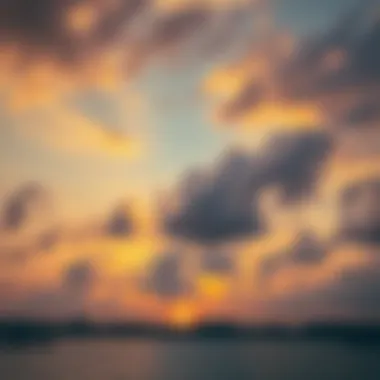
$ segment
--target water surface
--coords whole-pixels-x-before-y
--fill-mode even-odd
[[[0,378],[6,380],[183,380],[228,380],[232,379],[271,380],[380,380],[380,347],[353,346],[335,343],[275,342],[233,342],[229,341],[207,342],[167,342],[108,340],[106,341],[62,341],[50,346],[31,347],[14,350],[1,350],[0,355]]]

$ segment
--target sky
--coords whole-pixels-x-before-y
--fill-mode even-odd
[[[333,320],[380,320],[380,2],[376,0],[39,0],[3,0],[0,9],[0,316],[67,320],[81,316],[96,320],[133,320],[187,326],[200,321],[225,320],[241,323]]]

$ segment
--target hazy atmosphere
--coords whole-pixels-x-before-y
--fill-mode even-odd
[[[6,318],[29,318],[59,321],[82,317],[95,321],[138,321],[184,327],[203,321],[231,321],[243,324],[275,322],[286,323],[326,320],[380,322],[380,5],[378,1],[352,0],[0,0],[0,316]]]

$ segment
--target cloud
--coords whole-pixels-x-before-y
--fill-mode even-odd
[[[345,240],[371,244],[380,244],[380,178],[369,178],[365,181],[354,182],[342,191],[340,205],[340,228],[341,238]]]
[[[112,237],[120,238],[128,236],[133,232],[133,222],[131,214],[129,209],[123,206],[119,206],[113,211],[108,220],[105,226],[105,230],[106,234]]]
[[[220,95],[222,81],[234,78],[234,90],[223,97],[217,112],[218,118],[228,124],[240,124],[254,128],[270,127],[281,128],[300,128],[330,127],[334,130],[349,126],[368,126],[375,127],[379,120],[378,110],[379,104],[380,77],[378,68],[380,60],[377,47],[380,42],[380,19],[373,15],[373,1],[356,6],[343,17],[329,30],[321,36],[313,38],[296,39],[285,30],[272,30],[266,38],[262,38],[261,42],[254,41],[252,48],[245,58],[224,69],[212,72],[207,80],[206,91],[214,97]]]
[[[116,2],[111,6],[104,1],[39,0],[32,2],[25,0],[4,0],[1,5],[0,31],[10,43],[18,44],[26,49],[26,53],[33,56],[42,53],[47,53],[57,59],[69,64],[83,57],[83,54],[97,48],[97,45],[111,41],[113,37],[141,11],[148,2],[144,0],[132,0]],[[31,58],[24,55],[25,59]]]
[[[319,176],[318,176],[332,148],[333,143],[328,135],[318,132],[295,132],[291,133],[281,133],[273,136],[264,148],[264,152],[261,156],[259,173],[257,177],[264,186],[269,185],[274,185],[280,188],[284,199],[293,200],[298,200],[301,196],[309,194],[313,189]]]
[[[221,2],[199,1],[197,7],[185,0],[177,1],[175,7],[173,3],[150,0],[128,0],[122,1],[90,0],[50,0],[37,0],[32,3],[26,0],[4,0],[0,6],[0,36],[6,43],[4,48],[15,64],[13,74],[20,71],[24,73],[37,66],[45,72],[46,64],[55,72],[52,78],[59,76],[83,85],[90,74],[92,84],[96,83],[97,77],[114,75],[121,80],[134,67],[144,65],[157,55],[166,55],[168,48],[184,46],[188,38],[201,30],[204,38],[212,27],[214,17],[222,13]],[[224,14],[246,8],[249,4],[244,2],[234,3],[230,2],[229,6],[223,9]]]
[[[221,162],[213,169],[191,173],[181,182],[176,196],[179,198],[177,208],[171,211],[168,204],[164,205],[164,223],[168,232],[177,236],[203,243],[214,243],[246,236],[252,234],[258,234],[262,229],[258,213],[254,189],[250,182],[254,165],[251,157],[238,152],[232,152],[227,154]]]
[[[24,295],[18,305],[15,309],[22,312],[22,315],[41,317],[55,318],[59,320],[63,318],[73,318],[82,317],[88,313],[89,309],[88,297],[95,282],[96,278],[96,273],[91,262],[80,260],[69,264],[63,271],[60,286],[55,286],[33,289]]]
[[[327,256],[328,248],[309,232],[302,232],[291,247],[280,253],[273,254],[263,258],[259,265],[259,275],[262,280],[266,280],[273,277],[275,275],[280,271],[284,269],[294,267],[317,266],[321,264]]]
[[[164,224],[168,232],[176,236],[202,243],[216,243],[250,236],[254,236],[264,232],[265,227],[259,211],[259,200],[261,192],[270,187],[275,187],[280,189],[284,201],[297,201],[313,192],[319,173],[332,145],[330,139],[325,134],[317,132],[295,132],[276,135],[255,155],[236,150],[225,154],[220,162],[206,170],[193,171],[183,178],[175,193],[171,194],[163,208],[164,218]]]
[[[196,31],[197,28],[202,28],[207,21],[210,14],[201,9],[187,9],[179,12],[165,14],[162,18],[159,19],[154,28],[150,37],[147,41],[147,47],[159,50],[169,46],[185,38]]]
[[[201,258],[201,265],[202,271],[213,274],[229,274],[234,271],[235,263],[230,253],[224,251],[203,251]]]
[[[60,230],[47,230],[37,234],[37,236],[32,238],[25,237],[21,239],[18,237],[13,241],[5,236],[2,236],[3,243],[0,247],[0,259],[3,263],[5,267],[9,264],[13,266],[17,266],[21,267],[28,264],[40,254],[54,252],[54,249],[62,237]]]
[[[177,254],[165,254],[159,256],[153,263],[149,269],[147,276],[143,285],[143,290],[156,295],[159,297],[168,298],[173,298],[181,296],[190,292],[191,288],[190,284],[184,276],[182,271],[183,259]]]
[[[37,239],[36,245],[36,249],[39,251],[48,251],[54,248],[57,244],[63,238],[63,234],[61,230],[57,228],[53,228],[42,233]]]
[[[88,289],[94,281],[95,277],[95,271],[93,267],[93,263],[89,261],[79,261],[70,265],[65,271],[63,277],[63,287],[73,291],[80,292],[87,291]]]
[[[234,3],[228,1],[228,6],[224,7],[226,2],[200,1],[194,6],[185,0],[180,0],[174,8],[155,0],[133,0],[117,1],[95,0],[37,0],[32,2],[25,0],[5,0],[0,5],[0,39],[4,42],[0,48],[0,91],[5,94],[2,102],[15,124],[22,124],[22,132],[47,144],[55,149],[62,147],[74,153],[100,153],[127,155],[140,152],[139,141],[128,133],[121,133],[117,126],[88,118],[85,112],[73,110],[69,103],[72,98],[90,89],[104,92],[105,97],[125,97],[123,90],[128,79],[139,74],[143,68],[158,60],[164,59],[170,64],[177,62],[182,57],[188,62],[190,52],[192,57],[204,56],[204,46],[218,40],[225,30],[238,24],[236,14],[249,18],[243,10],[249,5],[244,2]],[[34,124],[30,117],[30,110],[41,112],[39,119]],[[228,35],[238,38],[235,32]]]
[[[45,213],[48,199],[47,191],[40,185],[36,183],[26,183],[16,190],[5,200],[2,218],[2,225],[5,230],[16,230],[24,227],[30,218],[37,213]]]
[[[352,126],[361,125],[372,125],[376,123],[380,120],[380,115],[379,104],[377,103],[377,99],[370,99],[372,98],[364,99],[355,104],[342,116],[344,125]]]

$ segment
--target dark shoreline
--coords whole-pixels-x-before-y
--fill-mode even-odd
[[[281,325],[262,325],[242,326],[226,323],[206,323],[197,325],[185,330],[176,329],[161,325],[153,325],[134,323],[95,323],[83,320],[73,321],[64,323],[22,320],[0,320],[0,346],[20,346],[52,343],[64,339],[144,339],[166,341],[192,341],[215,340],[260,341],[307,341],[311,342],[320,341],[340,342],[349,344],[380,345],[380,324],[354,324],[329,322],[319,323],[312,323],[295,326]]]

